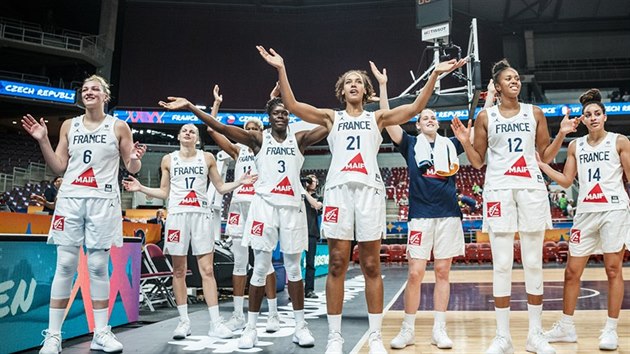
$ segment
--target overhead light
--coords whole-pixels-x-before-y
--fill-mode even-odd
[[[46,119],[46,120],[43,121],[46,123],[50,122]]]
[[[17,124],[17,121],[12,121],[12,124],[15,124],[13,125]]]
[[[200,109],[203,110],[205,110],[207,107],[204,105],[196,104],[195,106]]]

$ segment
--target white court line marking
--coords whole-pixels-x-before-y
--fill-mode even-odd
[[[402,286],[384,309],[383,312],[383,318],[385,315],[393,305],[393,304],[399,297],[406,287],[407,281],[405,281],[402,285]],[[350,351],[350,354],[355,354],[359,352],[359,351],[367,340],[369,335],[369,328],[368,328],[362,337],[357,343],[354,348]]]

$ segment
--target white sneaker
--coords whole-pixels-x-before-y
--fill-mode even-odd
[[[375,331],[371,333],[370,333],[368,341],[369,345],[369,354],[387,354],[387,352],[383,344],[381,333],[380,331]]]
[[[400,331],[396,337],[394,337],[390,343],[391,348],[400,349],[404,348],[409,345],[414,345],[415,343],[414,332],[414,328],[403,321]]]
[[[62,341],[61,333],[53,333],[46,329],[46,330],[42,331],[42,335],[45,337],[41,344],[42,344],[42,348],[40,349],[39,354],[56,354],[60,353],[62,349],[61,345]]]
[[[280,328],[280,323],[279,314],[276,312],[269,314],[266,325],[266,332],[270,333],[277,332]]]
[[[244,314],[241,312],[234,311],[231,317],[228,321],[225,322],[226,327],[232,331],[236,331],[239,330],[244,329],[246,325],[246,321],[244,317]]]
[[[314,346],[315,342],[314,338],[311,333],[307,326],[307,322],[303,321],[296,325],[295,333],[294,333],[292,341],[297,344],[301,347],[310,347]]]
[[[179,340],[184,339],[188,336],[192,335],[191,334],[191,328],[190,321],[188,320],[183,320],[181,318],[176,328],[173,333],[173,339]]]
[[[575,325],[565,324],[559,321],[553,324],[551,329],[543,334],[549,343],[561,342],[565,342],[572,343],[577,342],[577,336],[576,332]]]
[[[210,328],[208,334],[208,336],[212,337],[216,337],[224,339],[232,338],[234,335],[233,333],[225,324],[222,317],[219,316],[218,320],[213,322],[212,320],[210,323]]]
[[[123,345],[118,341],[116,337],[111,330],[111,326],[106,326],[106,327],[98,331],[95,328],[94,332],[94,336],[90,348],[93,350],[100,350],[108,353],[117,352],[121,352],[123,349]]]
[[[491,344],[487,350],[486,350],[485,354],[513,354],[514,350],[511,338],[500,335],[497,333]]]
[[[257,332],[255,327],[250,327],[249,323],[243,331],[243,332],[238,342],[238,348],[241,349],[250,349],[254,347],[257,343],[258,342],[257,337]]]
[[[433,329],[432,334],[431,344],[436,346],[441,349],[450,349],[453,347],[453,343],[451,339],[447,335],[445,323],[435,324]]]
[[[343,346],[344,340],[341,336],[340,332],[333,331],[329,331],[328,340],[328,341],[325,354],[343,354]]]
[[[526,343],[526,351],[539,354],[555,354],[556,352],[554,348],[550,345],[547,339],[543,334],[541,329],[531,331],[528,335]]]
[[[599,338],[600,339],[599,346],[599,350],[616,350],[618,347],[618,336],[616,330],[609,328],[605,327],[602,331],[602,333]]]

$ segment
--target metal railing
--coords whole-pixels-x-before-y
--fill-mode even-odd
[[[64,35],[60,35],[44,32],[39,29],[22,26],[6,23],[0,23],[0,39],[49,48],[57,49],[87,56],[98,62],[102,62],[106,57],[106,51],[102,39],[96,35],[79,37]]]
[[[9,174],[1,173],[0,174],[0,192],[3,193],[9,190],[13,187],[13,176]]]

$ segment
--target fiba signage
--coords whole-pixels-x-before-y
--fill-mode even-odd
[[[75,104],[76,92],[73,90],[44,86],[27,84],[25,83],[0,80],[0,95],[21,98],[31,99],[41,101],[49,101],[67,104]]]

